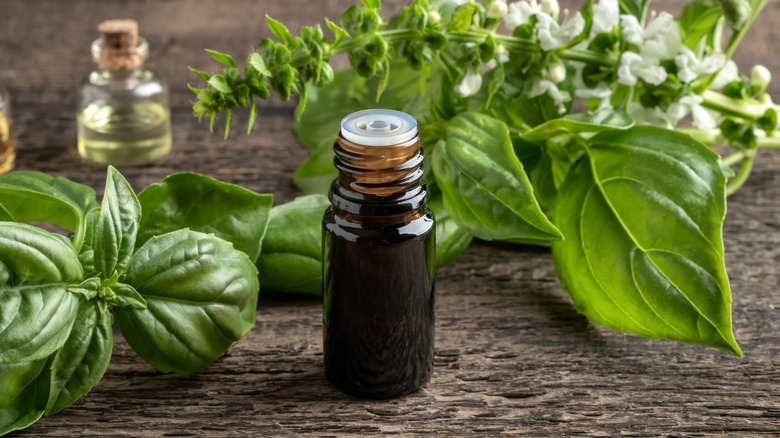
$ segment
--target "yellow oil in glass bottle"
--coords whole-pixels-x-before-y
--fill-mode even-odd
[[[12,129],[13,121],[10,104],[10,98],[5,88],[0,83],[0,174],[10,171],[13,167],[15,158],[14,142]]]
[[[144,62],[148,55],[148,43],[138,36],[137,22],[130,20],[109,20],[97,26],[102,36],[92,44],[92,55],[99,68],[90,73],[82,82],[79,88],[78,125],[78,149],[81,156],[95,162],[120,166],[144,165],[159,159],[170,151],[172,141],[168,89],[165,83],[157,73],[144,67]]]
[[[433,368],[434,346],[434,268],[435,264],[434,217],[426,203],[427,191],[423,178],[423,150],[420,144],[416,121],[409,114],[387,110],[367,110],[351,114],[343,119],[340,134],[334,145],[334,163],[339,173],[329,192],[331,205],[323,216],[323,291],[324,361],[326,378],[335,386],[348,394],[371,398],[389,398],[417,391],[430,379]]]

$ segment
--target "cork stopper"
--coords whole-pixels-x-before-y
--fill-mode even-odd
[[[112,70],[126,70],[140,67],[143,63],[144,59],[144,55],[139,48],[138,23],[134,20],[126,19],[106,20],[97,26],[100,33],[102,45],[98,59],[98,63],[105,68]]]

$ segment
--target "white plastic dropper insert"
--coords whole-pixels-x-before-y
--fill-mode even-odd
[[[399,111],[384,109],[369,109],[352,113],[341,120],[341,135],[347,140],[354,143],[367,146],[389,146],[403,143],[415,137],[418,132],[416,119],[410,115]]]

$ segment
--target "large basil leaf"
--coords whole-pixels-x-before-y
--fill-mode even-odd
[[[9,403],[4,406],[0,407],[0,436],[16,430],[24,429],[39,420],[44,413],[48,391],[48,385],[46,365],[46,360],[14,365],[8,365],[0,364],[0,376],[2,381],[7,377],[19,377],[19,367],[27,368],[25,380],[37,371],[37,375],[13,397]]]
[[[46,410],[47,415],[58,412],[89,392],[91,388],[101,380],[109,364],[113,346],[112,326],[113,320],[111,313],[106,310],[102,310],[96,301],[85,301],[80,305],[75,323],[66,342],[61,349],[56,352],[50,366],[51,381]]]
[[[473,235],[460,226],[444,206],[443,198],[439,195],[433,195],[428,202],[428,204],[434,212],[435,218],[436,232],[436,267],[442,267],[456,260],[461,253],[467,248],[473,237]]]
[[[256,268],[245,253],[235,250],[231,244],[215,236],[188,230],[181,230],[150,238],[131,258],[124,282],[134,287],[147,302],[147,309],[139,309],[134,306],[113,309],[117,324],[128,343],[142,358],[161,371],[191,374],[201,370],[228,351],[246,330],[241,313],[255,301],[259,287]]]
[[[141,217],[141,206],[135,194],[127,181],[112,165],[108,168],[104,195],[96,225],[94,240],[94,268],[103,274],[103,278],[109,278],[116,272],[121,274],[124,270],[134,249],[139,221]]]
[[[560,118],[547,121],[520,135],[524,140],[534,142],[543,141],[554,135],[564,133],[570,134],[585,133],[591,133],[627,129],[634,125],[634,121],[624,112],[617,112],[610,109],[605,109],[592,114],[584,113],[578,113],[564,118]]]
[[[64,237],[26,224],[2,222],[0,226],[0,346],[0,362],[5,363],[37,360],[47,357],[60,348],[67,338],[74,321],[79,301],[77,295],[67,292],[68,283],[80,282],[82,278],[82,269],[72,244]]]
[[[459,115],[452,120],[447,130],[447,140],[437,143],[433,156],[433,161],[436,180],[443,193],[445,206],[449,212],[464,229],[479,238],[487,240],[517,240],[537,242],[547,242],[562,238],[561,234],[544,214],[534,196],[533,189],[521,163],[514,154],[506,124],[481,113],[467,112]]]
[[[206,176],[192,173],[177,173],[167,177],[160,182],[149,186],[138,195],[144,213],[142,218],[136,246],[140,247],[153,236],[184,228],[213,234],[232,243],[237,249],[246,253],[253,261],[257,259],[268,223],[272,202],[272,195],[262,195],[238,186],[222,182]]]
[[[319,195],[310,195],[297,198],[293,201],[273,208],[262,252],[257,264],[260,275],[260,289],[312,294],[320,295],[321,291],[322,273],[322,217],[325,210],[330,204],[326,196]]]
[[[725,213],[725,178],[719,165],[717,154],[685,135],[655,127],[636,127],[627,131],[603,133],[591,138],[587,154],[575,167],[559,192],[554,217],[568,239],[552,243],[555,265],[564,290],[571,294],[578,309],[598,324],[654,338],[663,338],[718,347],[742,355],[732,333],[730,309],[731,297],[723,259],[722,225]]]
[[[46,359],[42,359],[37,361],[27,362],[22,362],[10,364],[0,364],[0,410],[12,403],[24,389],[36,379],[46,364]],[[2,423],[0,423],[0,428],[2,428]]]
[[[318,194],[323,195],[327,194],[331,184],[336,178],[338,173],[333,164],[334,155],[333,148],[333,140],[325,144],[321,145],[310,154],[301,164],[296,170],[293,175],[293,180],[296,186],[300,188],[305,194]],[[339,132],[337,127],[336,133]]]
[[[557,193],[557,188],[554,175],[559,166],[559,162],[553,162],[550,157],[550,148],[542,148],[539,144],[526,141],[516,136],[512,141],[515,154],[523,165],[525,170],[528,175],[534,190],[535,197],[541,208],[547,217],[552,217],[552,211]]]
[[[93,189],[61,177],[53,177],[40,172],[28,171],[21,171],[0,175],[0,203],[11,215],[15,221],[22,222],[36,221],[53,223],[75,232],[72,239],[76,250],[80,249],[86,230],[84,222],[87,213],[98,207]]]
[[[8,210],[5,209],[1,203],[0,206],[0,221],[5,221],[12,222],[15,220],[14,219]]]

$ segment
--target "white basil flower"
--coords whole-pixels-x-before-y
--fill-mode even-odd
[[[551,97],[558,108],[558,113],[563,114],[566,110],[564,103],[571,100],[571,96],[569,92],[559,90],[557,86],[552,81],[544,79],[534,78],[531,88],[526,94],[530,99],[547,93]]]
[[[649,23],[643,32],[643,43],[641,51],[642,56],[649,60],[652,59],[656,63],[666,59],[673,59],[680,51],[683,45],[678,25],[670,13],[662,12]]]
[[[512,30],[517,27],[528,23],[531,16],[543,12],[535,0],[522,0],[520,1],[514,2],[508,5],[508,9],[503,21],[504,24],[507,29]]]
[[[563,25],[559,25],[556,20],[549,15],[545,14],[536,14],[537,21],[535,26],[542,50],[548,51],[562,46],[564,37],[573,37],[578,35],[584,30],[585,24],[585,20],[578,11],[574,16],[564,21]]]
[[[559,4],[557,0],[541,0],[541,11],[557,19],[560,12],[560,8]]]
[[[717,126],[716,120],[701,104],[703,100],[700,96],[684,96],[676,103],[671,105],[667,110],[668,116],[676,122],[687,116],[688,112],[692,114],[694,125],[703,132],[707,132],[713,129]]]
[[[496,49],[496,56],[488,61],[484,66],[484,71],[486,72],[491,70],[497,66],[499,62],[503,64],[509,61],[509,55],[505,50],[501,53]],[[498,45],[502,48],[503,46]]]
[[[503,18],[507,13],[508,10],[507,5],[504,0],[494,0],[491,4],[486,14],[487,18],[498,19]]]
[[[707,55],[700,61],[692,51],[686,47],[682,45],[680,54],[675,57],[675,63],[678,68],[677,78],[684,83],[689,83],[700,76],[714,73],[722,68],[726,60],[724,53],[717,53],[713,55]]]
[[[667,73],[663,67],[655,64],[652,60],[648,60],[636,53],[632,52],[624,52],[621,57],[618,72],[618,82],[625,85],[634,86],[640,78],[649,84],[655,85],[659,85],[665,81],[667,77]]]
[[[733,60],[729,59],[725,63],[714,79],[709,86],[710,89],[721,89],[731,82],[738,78],[738,66]]]
[[[626,41],[637,46],[641,46],[643,42],[643,30],[636,17],[632,15],[620,15],[621,34]]]
[[[627,108],[628,114],[634,119],[637,124],[658,126],[663,127],[666,129],[673,129],[676,122],[665,112],[661,108],[657,106],[650,108],[645,108],[640,102],[630,102]]]
[[[455,88],[455,92],[461,97],[465,98],[473,95],[477,93],[481,87],[482,83],[482,75],[469,68],[468,70],[460,83]]]
[[[599,3],[593,6],[593,19],[592,23],[591,34],[603,33],[611,31],[619,22],[619,8],[617,0],[600,0]]]
[[[584,99],[593,99],[597,98],[601,100],[597,111],[607,108],[611,106],[610,98],[614,91],[603,82],[600,82],[595,88],[579,87],[575,88],[575,96]]]

